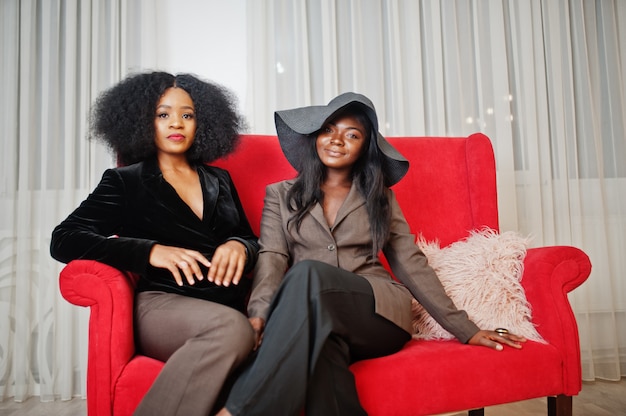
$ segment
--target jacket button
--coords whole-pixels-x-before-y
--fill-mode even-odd
[[[334,244],[329,244],[327,248],[328,248],[329,251],[334,251],[336,247]]]

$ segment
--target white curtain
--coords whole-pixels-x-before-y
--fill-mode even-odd
[[[584,379],[617,379],[626,372],[626,283],[624,279],[626,236],[626,100],[625,96],[626,64],[626,2],[618,0],[591,1],[413,0],[247,0],[246,7],[248,23],[248,93],[245,102],[251,133],[274,133],[273,110],[327,101],[339,92],[354,90],[368,95],[376,103],[386,135],[466,135],[479,130],[492,137],[497,157],[501,228],[534,235],[534,245],[568,244],[580,247],[590,255],[594,266],[591,278],[570,296],[580,327]],[[0,143],[0,400],[10,397],[20,401],[34,394],[43,400],[85,395],[85,384],[88,310],[69,305],[58,293],[58,274],[62,266],[49,257],[50,230],[86,196],[112,161],[106,149],[85,140],[87,110],[98,93],[131,72],[167,61],[158,40],[173,35],[157,25],[157,13],[175,9],[178,24],[202,3],[158,0],[0,0],[0,121],[4,135]],[[204,54],[212,52],[206,39],[201,46]]]
[[[3,127],[0,156],[0,334],[0,400],[10,396],[19,402],[35,394],[42,400],[65,399],[85,394],[85,383],[88,310],[72,306],[60,297],[57,276],[62,266],[49,256],[50,232],[88,193],[99,179],[104,169],[112,164],[108,150],[86,140],[87,111],[96,95],[135,68],[154,59],[154,46],[142,44],[136,33],[155,33],[151,1],[45,0],[1,0],[0,5],[0,77],[2,89],[0,104],[0,123]]]
[[[534,237],[533,245],[575,245],[588,253],[594,266],[590,279],[569,296],[579,324],[584,379],[618,379],[626,373],[626,219],[626,1],[544,0],[515,1],[493,0],[248,0],[249,53],[248,112],[254,132],[274,133],[273,110],[326,102],[338,93],[351,90],[370,96],[379,111],[384,135],[453,136],[482,131],[492,138],[497,160],[500,221],[502,230],[516,230]]]

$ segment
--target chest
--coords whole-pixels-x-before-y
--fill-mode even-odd
[[[168,184],[171,186],[178,196],[191,210],[199,219],[203,219],[204,206],[202,189],[200,180],[198,174],[194,172],[193,174],[185,175],[171,175],[164,173],[163,175]]]
[[[324,190],[324,198],[321,204],[324,216],[328,225],[331,227],[335,224],[339,210],[343,205],[351,187],[335,187],[333,188]]]
[[[331,226],[328,218],[329,210],[324,210],[321,204],[316,204],[303,219],[298,229],[294,223],[287,220],[283,221],[283,230],[288,244],[295,253],[301,252],[308,253],[315,251],[325,253],[329,247],[334,251],[342,253],[357,252],[364,248],[371,250],[371,243],[370,228],[367,211],[365,205],[355,207],[346,213],[343,206],[333,212],[334,217]],[[286,207],[283,213],[283,219],[289,218],[291,214]]]

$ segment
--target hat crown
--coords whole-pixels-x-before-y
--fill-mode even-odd
[[[330,101],[327,107],[336,109],[331,116],[335,113],[344,108],[350,104],[360,104],[364,106],[364,110],[372,125],[373,131],[378,131],[378,121],[375,107],[371,100],[362,94],[351,92],[347,92],[339,95]],[[325,120],[326,122],[330,120]]]

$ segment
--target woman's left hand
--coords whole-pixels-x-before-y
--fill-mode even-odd
[[[218,246],[211,260],[211,266],[207,274],[208,280],[218,285],[229,286],[231,283],[237,286],[244,271],[247,259],[247,254],[245,246],[241,242],[234,240],[230,240],[219,246]]]
[[[518,349],[522,348],[521,344],[527,341],[526,338],[512,334],[505,330],[498,329],[493,331],[487,330],[481,330],[474,335],[468,342],[468,344],[488,347],[500,351],[504,349],[503,344]]]

